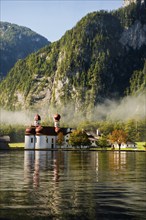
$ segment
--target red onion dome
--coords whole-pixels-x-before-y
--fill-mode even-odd
[[[43,127],[42,126],[38,126],[38,128],[37,126],[35,130],[37,134],[42,134],[43,132]]]
[[[33,127],[28,127],[27,129],[26,127],[25,134],[28,135],[34,135],[35,133],[35,128]]]
[[[60,120],[61,116],[59,114],[55,114],[54,117],[55,120],[58,121]]]
[[[36,114],[38,115],[35,115],[34,120],[37,121],[41,120],[41,119],[40,115]]]
[[[57,134],[60,130],[60,128],[59,127],[55,127],[55,131]]]

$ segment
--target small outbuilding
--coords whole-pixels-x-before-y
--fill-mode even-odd
[[[10,138],[9,136],[0,136],[0,150],[6,150],[10,148],[9,146]]]
[[[137,147],[136,143],[132,142],[128,142],[124,143],[121,143],[120,149],[121,147],[121,149],[130,148],[136,149]],[[119,144],[116,142],[112,144],[112,148],[117,149],[119,149]]]

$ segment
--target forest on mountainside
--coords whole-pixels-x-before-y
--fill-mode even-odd
[[[7,74],[17,61],[26,57],[30,54],[49,44],[50,43],[47,39],[28,28],[27,27],[19,26],[18,25],[0,21],[0,52],[1,56],[0,63],[0,80],[6,77]]]
[[[146,65],[146,36],[145,32],[146,22],[146,15],[144,5],[140,5],[132,4],[128,6],[111,12],[101,11],[90,13],[84,17],[58,41],[42,48],[38,51],[29,55],[26,59],[19,60],[11,70],[5,80],[0,83],[0,99],[1,107],[10,110],[23,110],[28,109],[33,110],[38,109],[48,109],[52,108],[62,112],[66,107],[69,111],[70,107],[74,113],[81,112],[84,118],[92,118],[96,106],[105,103],[106,100],[120,100],[128,95],[137,96],[145,93],[146,85],[145,77]]]

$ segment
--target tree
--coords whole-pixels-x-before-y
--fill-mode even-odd
[[[78,130],[76,130],[72,132],[69,139],[69,145],[76,146],[84,146],[88,145],[89,146],[91,144],[89,138],[88,140],[88,136],[84,131]]]
[[[61,148],[61,144],[62,145],[64,140],[64,136],[62,132],[59,132],[57,136],[57,143]]]
[[[127,139],[127,133],[126,133],[122,130],[115,130],[112,132],[113,133],[108,136],[108,137],[111,143],[117,142],[119,146],[119,149],[120,151],[121,143],[126,143]]]
[[[129,119],[125,124],[125,130],[128,136],[128,140],[130,141],[134,141],[134,142],[139,140],[138,137],[139,133],[138,135],[138,122],[137,121],[133,119]]]
[[[98,139],[98,144],[99,146],[104,148],[108,147],[109,143],[108,144],[107,137],[104,135],[103,134],[99,140]]]

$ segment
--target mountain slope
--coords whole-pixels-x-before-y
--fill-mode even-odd
[[[40,35],[34,32],[28,28],[20,26],[6,22],[0,22],[0,43],[1,41],[0,48],[1,57],[0,62],[0,74],[3,78],[19,59],[23,59],[24,58],[31,53],[36,51],[44,46],[49,44],[48,40]]]
[[[11,109],[32,108],[38,108],[38,106],[54,106],[58,107],[73,104],[75,112],[79,109],[86,113],[90,111],[97,103],[102,102],[108,98],[119,98],[124,96],[126,91],[130,86],[130,82],[135,70],[142,70],[144,67],[144,61],[146,57],[146,48],[145,41],[139,45],[138,39],[136,36],[138,32],[134,31],[137,25],[137,22],[140,22],[139,27],[141,31],[146,28],[145,12],[142,7],[140,9],[134,4],[122,9],[110,13],[103,11],[91,13],[81,19],[74,28],[66,32],[64,36],[58,41],[44,48],[33,54],[29,55],[26,59],[18,61],[5,80],[0,84],[0,94],[1,106]],[[135,44],[140,46],[134,47],[126,39],[129,34],[124,33],[130,30],[134,34],[135,40]],[[131,19],[128,23],[124,20],[126,12],[126,20],[128,17]],[[139,12],[143,17],[142,21],[138,18]]]

